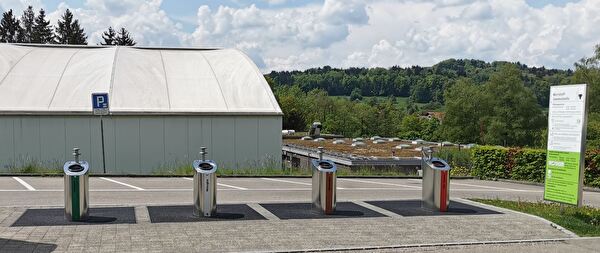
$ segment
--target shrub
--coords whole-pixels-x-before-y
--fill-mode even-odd
[[[471,157],[472,165],[472,174],[483,179],[500,179],[498,178],[540,182],[544,182],[546,163],[546,150],[536,149],[527,149],[513,148],[509,149],[501,147],[480,146],[472,149]],[[593,187],[600,187],[600,150],[591,150],[586,152],[584,176],[584,184]]]
[[[524,149],[516,152],[513,158],[514,164],[510,172],[510,178],[516,180],[521,180],[537,182],[543,182],[545,175],[546,157],[546,153],[544,150]]]
[[[472,149],[472,172],[473,176],[477,176],[483,179],[490,179],[507,178],[508,172],[506,166],[508,159],[508,149],[500,147],[479,146]]]
[[[600,187],[600,150],[592,150],[587,152],[586,153],[586,164],[584,180],[584,184],[589,186],[596,187]]]

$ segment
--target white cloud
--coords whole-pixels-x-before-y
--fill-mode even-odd
[[[23,10],[27,8],[29,5],[33,6],[35,11],[39,10],[39,8],[43,7],[41,0],[3,0],[1,1],[0,2],[0,11],[4,12],[10,10],[8,9],[12,9],[14,14],[19,16],[21,15]]]
[[[473,58],[477,59],[518,61],[530,65],[544,65],[548,67],[568,68],[581,57],[591,54],[594,45],[600,43],[597,35],[600,31],[600,0],[582,0],[560,6],[548,5],[542,8],[532,8],[523,0],[327,0],[296,7],[285,7],[290,0],[264,0],[268,4],[266,8],[260,8],[255,5],[240,7],[220,6],[214,7],[198,6],[194,21],[196,27],[193,32],[184,32],[178,22],[162,10],[160,0],[87,0],[83,7],[72,10],[85,28],[93,45],[99,42],[100,35],[108,26],[125,27],[130,30],[140,45],[161,46],[180,46],[235,47],[244,51],[265,71],[276,69],[300,69],[327,65],[343,67],[356,66],[431,65],[448,58]],[[5,0],[0,2],[0,9],[13,8],[21,10],[31,1],[21,0]],[[54,23],[68,6],[63,3],[49,15]],[[39,0],[32,0],[35,7],[42,6]]]
[[[178,46],[187,40],[189,36],[181,31],[181,25],[171,20],[164,11],[160,9],[161,0],[87,0],[83,8],[70,8],[76,18],[78,18],[85,29],[88,36],[88,42],[91,44],[100,44],[102,34],[110,26],[116,29],[124,27],[132,34],[139,45],[166,46]],[[48,16],[55,24],[69,6],[62,2],[57,9]]]

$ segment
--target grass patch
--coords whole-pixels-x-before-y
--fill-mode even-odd
[[[27,174],[49,175],[58,174],[63,174],[62,165],[57,161],[43,162],[27,157],[24,158],[20,158],[17,162],[12,164],[6,168],[8,173]]]
[[[580,236],[600,236],[600,209],[587,206],[580,207],[564,205],[562,212],[560,204],[544,202],[534,202],[512,201],[493,199],[472,199],[473,201],[509,209],[534,215],[544,218],[561,226],[575,233]]]

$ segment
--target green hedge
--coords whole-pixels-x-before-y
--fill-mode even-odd
[[[544,182],[546,160],[546,150],[495,147],[485,146],[480,146],[472,149],[471,153],[472,167],[472,174],[483,179],[508,179],[539,182]],[[598,168],[600,164],[600,150],[586,151],[586,165],[584,182],[587,186],[600,187],[600,169]]]
[[[507,178],[507,173],[508,149],[502,148],[484,146],[480,146],[472,149],[472,174],[483,179],[488,179]]]

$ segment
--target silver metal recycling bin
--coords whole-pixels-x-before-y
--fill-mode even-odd
[[[334,162],[330,160],[323,160],[323,147],[318,148],[319,159],[313,159],[312,162],[313,166],[312,173],[312,198],[313,208],[327,214],[332,214],[335,212],[336,204],[336,172],[337,168]]]
[[[422,179],[422,202],[424,207],[442,212],[446,212],[448,210],[449,200],[449,187],[450,183],[449,178],[449,172],[451,168],[446,161],[432,156],[432,149],[424,149],[421,166],[423,176]]]
[[[73,148],[75,160],[66,162],[63,167],[64,173],[64,186],[65,208],[65,216],[67,220],[76,221],[86,220],[88,217],[89,195],[89,164],[85,161],[80,161],[79,158],[80,154],[78,148]]]
[[[200,153],[202,156],[202,160],[197,160],[193,161],[194,175],[193,181],[194,185],[194,215],[197,216],[211,217],[216,215],[217,206],[216,201],[217,178],[216,175],[217,165],[214,161],[205,159],[207,153],[205,147],[201,147],[202,151]]]

